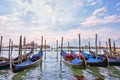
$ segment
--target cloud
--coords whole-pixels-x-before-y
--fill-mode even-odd
[[[104,15],[104,14],[106,10],[106,8],[105,7],[101,7],[103,8],[96,9],[93,13],[92,15],[96,15],[96,16],[100,15],[100,16]]]
[[[99,18],[95,16],[91,16],[85,19],[85,21],[81,24],[84,26],[93,26],[102,24],[115,23],[119,23],[120,21],[120,17],[116,15],[111,15],[113,16],[107,16],[103,18]]]
[[[117,10],[118,11],[120,11],[120,2],[116,4]]]
[[[75,8],[79,8],[83,6],[84,5],[81,0],[73,0],[73,5],[71,5]]]
[[[92,26],[104,24],[113,23],[119,23],[120,21],[120,17],[117,15],[111,15],[107,16],[105,15],[106,9],[107,8],[103,7],[98,9],[97,9],[93,12],[91,16],[87,17],[81,24],[84,26]]]
[[[1,26],[6,24],[8,20],[8,17],[4,16],[0,16],[0,24]]]
[[[27,2],[31,4],[32,4],[32,0],[25,0],[21,1],[24,3]]]
[[[102,5],[100,4],[102,0],[86,0],[88,1],[80,0],[35,0],[10,0],[2,0],[0,1],[0,5],[2,4],[1,1],[3,1],[6,5],[5,1],[9,1],[9,6],[2,5],[2,11],[0,8],[0,12],[3,12],[0,15],[0,26],[1,29],[0,34],[4,36],[5,36],[6,40],[11,37],[17,43],[19,39],[19,36],[22,35],[27,37],[28,42],[30,42],[34,40],[40,43],[40,39],[43,34],[44,37],[47,41],[47,43],[55,43],[56,39],[57,40],[61,41],[61,37],[63,36],[65,41],[76,41],[77,44],[78,38],[78,34],[81,34],[82,39],[86,41],[86,42],[91,41],[95,42],[94,41],[95,35],[96,33],[100,34],[100,38],[102,39],[102,38],[105,34],[107,38],[104,38],[104,42],[109,37],[113,37],[111,38],[117,39],[118,34],[120,34],[119,31],[117,34],[117,30],[113,30],[109,28],[102,28],[104,27],[99,28],[99,30],[95,29],[97,30],[94,29],[95,25],[96,27],[102,24],[115,23],[119,23],[120,21],[120,17],[116,13],[114,14],[107,12],[107,8],[109,8],[105,5]],[[89,27],[85,27],[89,25],[91,29],[88,30]],[[116,4],[116,6],[119,6],[119,4]],[[10,10],[5,10],[6,8]],[[1,15],[2,14],[4,14],[5,15]]]
[[[109,38],[113,40],[111,41],[115,40],[116,40],[116,41],[120,39],[119,35],[120,33],[120,32],[116,32],[116,30],[114,29],[109,28],[105,27],[103,27],[103,28],[95,30],[91,29],[90,30],[86,30],[78,28],[79,29],[70,30],[66,33],[68,34],[64,34],[64,42],[68,42],[69,40],[69,42],[76,41],[72,44],[77,43],[78,43],[78,34],[81,34],[81,38],[82,42],[83,45],[87,44],[89,42],[93,43],[91,44],[94,45],[95,41],[95,34],[98,34],[98,41],[101,41],[103,43],[101,44],[105,46],[105,42],[107,41],[107,43]],[[117,46],[119,46],[118,44]]]
[[[93,6],[98,4],[103,1],[101,0],[87,0],[89,5],[92,5]]]

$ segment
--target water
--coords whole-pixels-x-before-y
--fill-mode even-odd
[[[43,55],[43,59],[42,66],[38,65],[37,67],[32,67],[34,68],[29,69],[16,73],[14,73],[10,70],[9,69],[5,70],[0,70],[0,80],[79,80],[77,79],[82,80],[120,80],[120,76],[119,78],[120,72],[120,67],[118,66],[110,66],[109,68],[93,67],[88,67],[86,70],[80,69],[75,68],[67,66],[66,66],[63,62],[61,67],[60,65],[60,57],[59,55],[57,60],[56,57],[56,52],[54,50],[48,51],[46,53],[46,58],[45,60]],[[18,52],[17,51],[13,51],[13,57],[16,57]],[[9,52],[5,51],[3,53],[7,58],[7,53]]]

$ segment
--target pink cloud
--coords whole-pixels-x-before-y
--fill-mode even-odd
[[[103,18],[99,18],[95,16],[91,16],[85,19],[85,21],[81,24],[84,26],[93,26],[102,24],[115,23],[120,22],[120,17],[116,15],[110,15],[112,16],[107,16]]]

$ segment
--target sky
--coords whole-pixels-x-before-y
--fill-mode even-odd
[[[98,42],[100,41],[102,45],[105,45],[105,42],[110,38],[112,42],[115,41],[117,46],[120,46],[120,0],[0,0],[0,35],[3,36],[3,45],[8,44],[9,39],[11,38],[14,42],[15,44],[19,43],[19,36],[21,35],[26,38],[28,43],[29,42],[34,41],[40,44],[41,36],[43,36],[47,43],[48,44],[52,45],[56,43],[56,40],[58,40],[60,45],[61,39],[63,36],[64,38],[64,45],[67,45],[68,41],[70,42],[70,45],[78,45],[78,34],[82,35],[81,36],[81,44],[83,45],[87,45],[89,41],[93,46],[95,42],[95,34],[98,34]]]

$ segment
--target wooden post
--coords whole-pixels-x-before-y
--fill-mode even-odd
[[[101,53],[101,42],[99,40],[99,45],[100,55]]]
[[[106,52],[108,52],[108,43],[106,41]]]
[[[42,53],[43,55],[43,50],[42,52],[43,46],[43,35],[41,38],[41,43],[40,50]],[[42,65],[42,58],[40,58],[40,65]]]
[[[68,54],[69,52],[69,40],[68,42]]]
[[[22,58],[22,35],[20,36],[19,49],[19,61],[22,62],[21,60]]]
[[[42,52],[43,44],[43,35],[41,38],[41,44],[40,49]]]
[[[112,54],[111,43],[110,37],[108,41],[109,41],[109,47],[110,57],[114,56]]]
[[[84,51],[84,46],[82,44],[81,49],[81,51]]]
[[[0,55],[1,57],[2,48],[2,44],[3,36],[1,36],[0,45]]]
[[[115,54],[116,52],[116,48],[115,41],[113,41],[113,50]]]
[[[95,56],[97,60],[97,55],[98,51],[97,46],[97,35],[96,33],[95,42],[95,53],[96,51]]]
[[[63,44],[63,38],[62,36],[61,44],[61,48],[60,59],[60,68],[62,65],[62,56]]]
[[[79,33],[79,52],[80,54],[81,46],[81,37]]]
[[[11,54],[13,50],[13,40],[11,44],[12,45],[11,48]]]
[[[44,59],[46,59],[46,39],[45,42],[45,52]]]
[[[24,37],[23,45],[24,47],[24,55],[26,52],[26,48],[27,50],[26,43],[26,37]]]
[[[85,70],[87,67],[85,57],[83,55],[83,66]],[[81,42],[80,33],[79,35],[79,56],[80,54],[81,46]],[[80,60],[80,55],[79,58]]]
[[[13,44],[13,40],[12,42],[10,38],[9,40],[9,57],[8,55],[9,59],[9,64],[11,71],[12,69],[12,51],[13,49],[12,48]]]
[[[26,44],[26,38],[24,36],[23,46],[27,45]]]
[[[88,42],[89,48],[89,55],[90,53],[90,42]]]
[[[56,50],[57,54],[56,59],[58,59],[58,40],[56,40],[56,46],[57,52]]]
[[[31,42],[32,46],[32,52],[34,55],[34,48],[35,44],[34,46],[34,41]]]
[[[81,38],[79,33],[79,55],[80,55],[81,45]],[[80,56],[79,57],[80,60]]]
[[[9,39],[9,54],[8,57],[10,61],[10,57],[11,47],[11,39]]]

